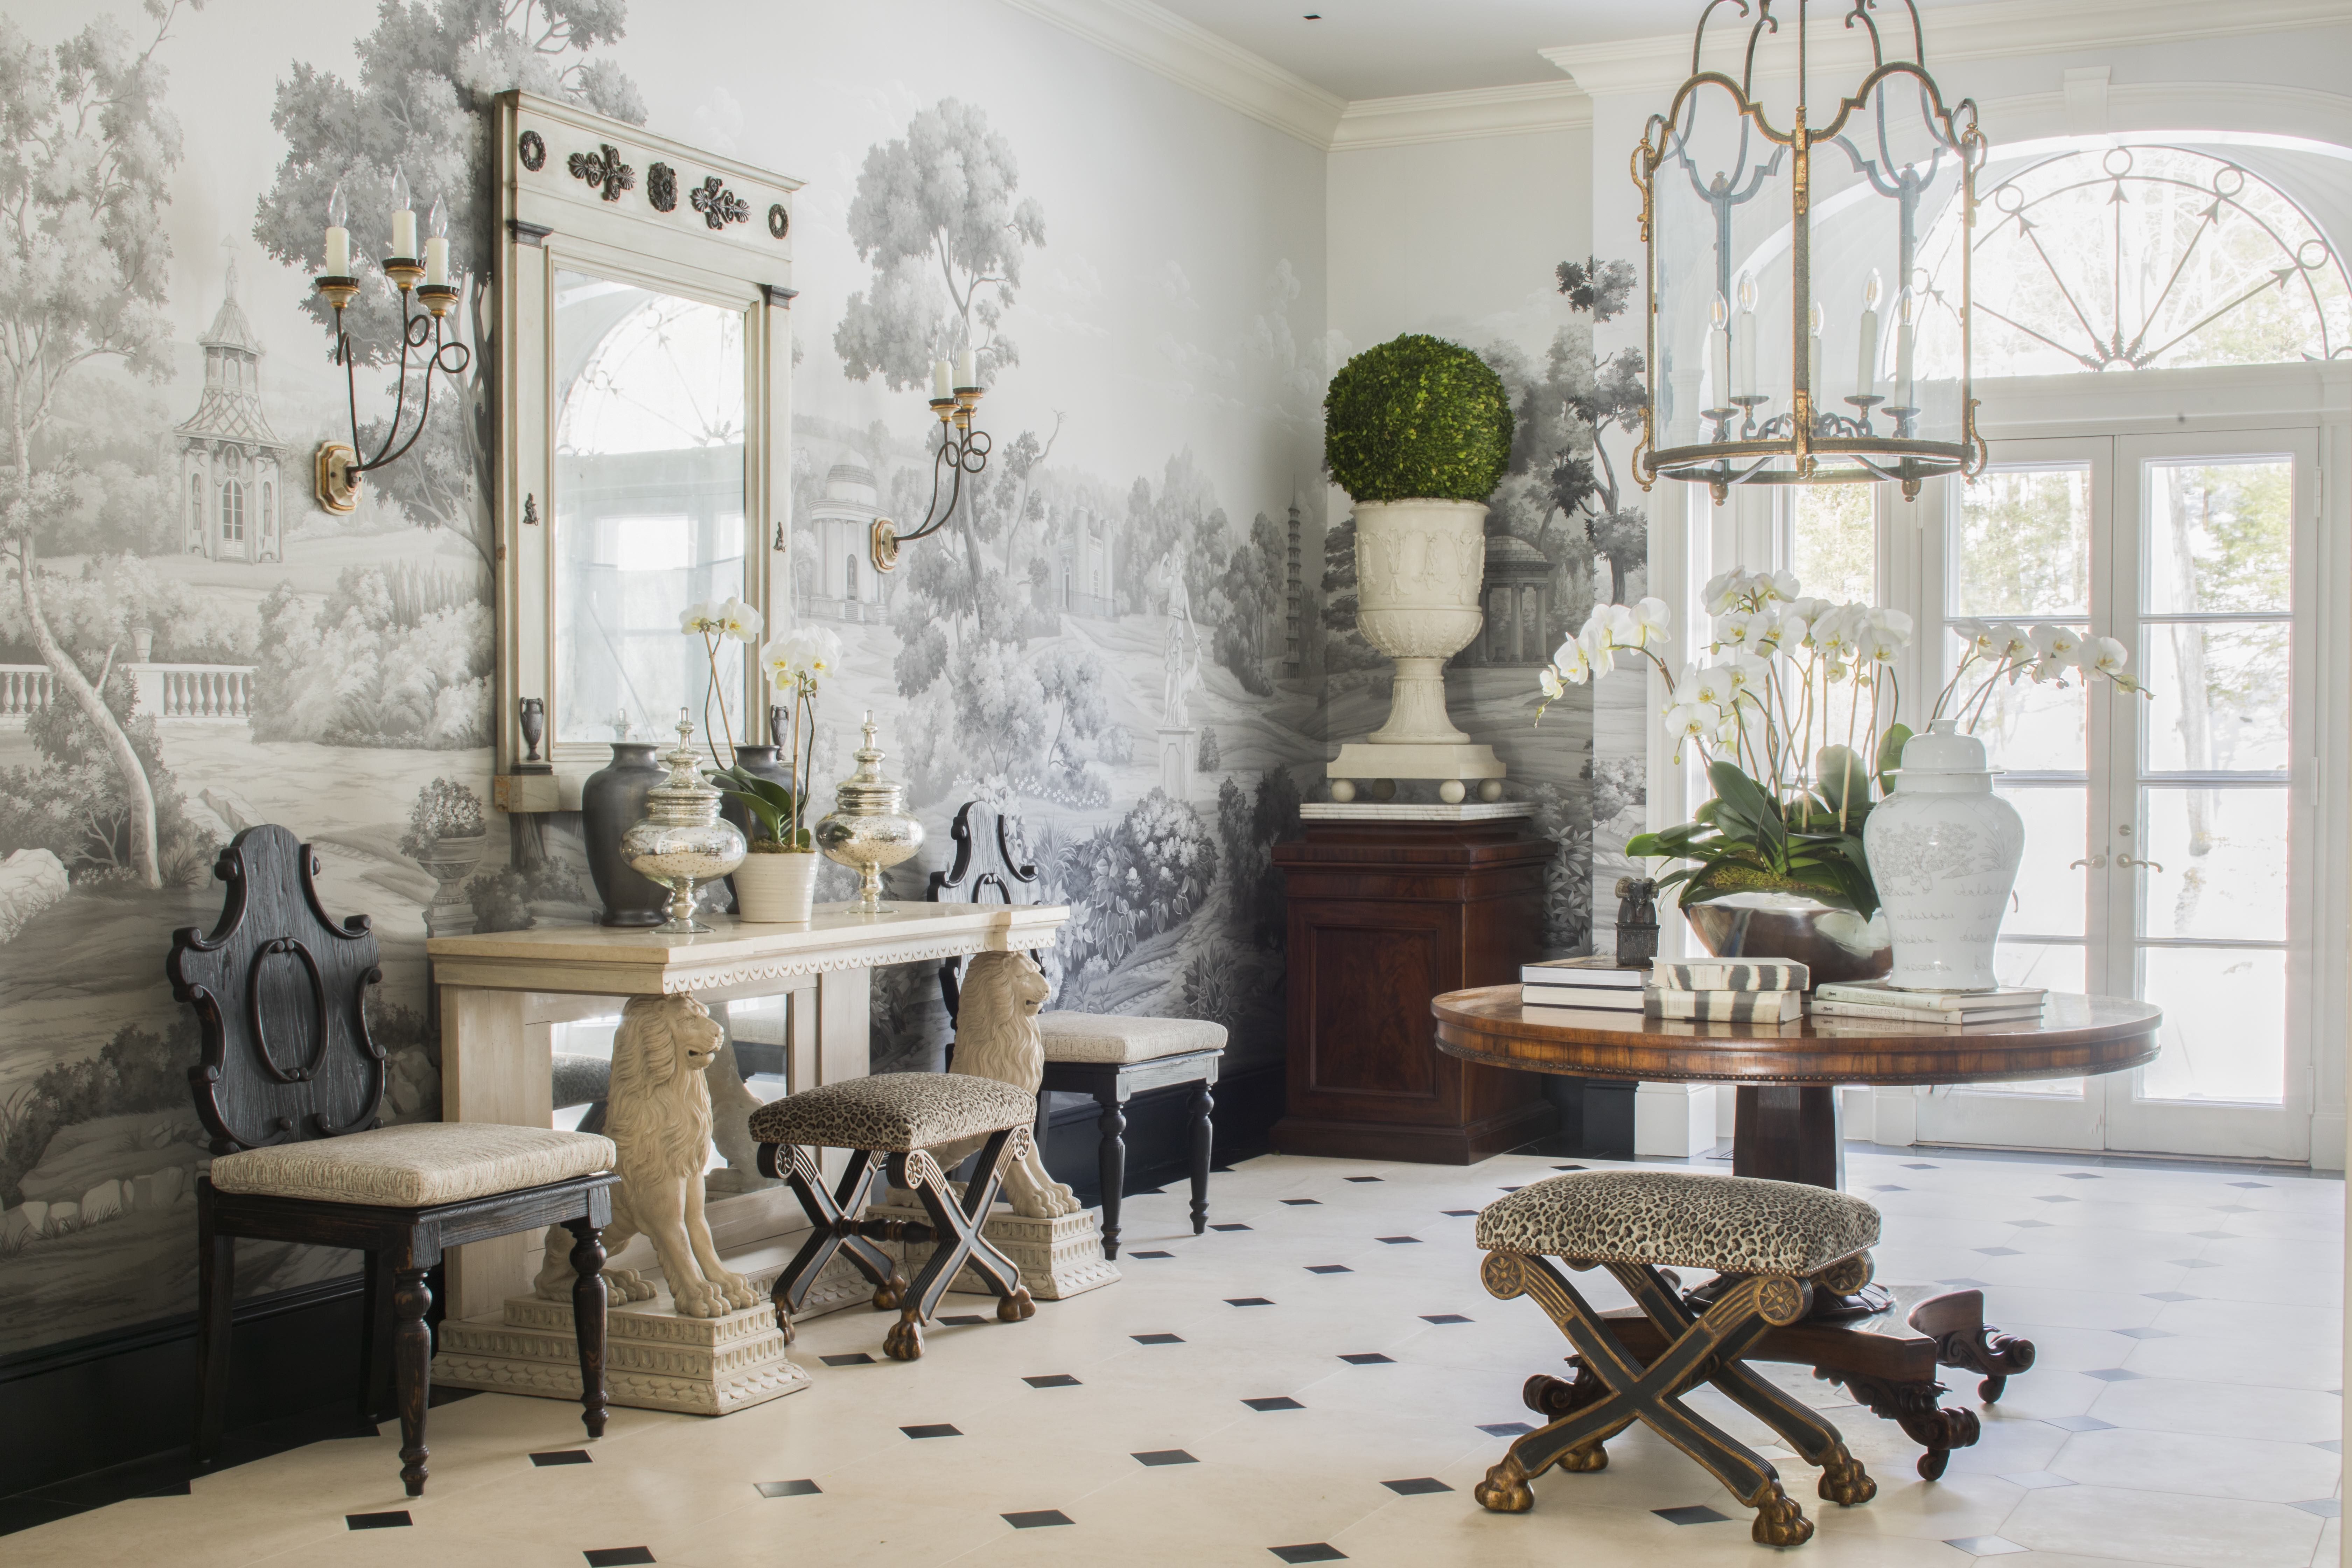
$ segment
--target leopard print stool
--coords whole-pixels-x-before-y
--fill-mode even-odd
[[[1576,1348],[1574,1383],[1541,1375],[1528,1381],[1526,1402],[1550,1423],[1518,1438],[1474,1494],[1488,1510],[1523,1512],[1533,1506],[1529,1481],[1554,1465],[1573,1472],[1605,1468],[1605,1440],[1641,1420],[1695,1458],[1757,1514],[1751,1534],[1759,1544],[1801,1545],[1814,1531],[1769,1462],[1681,1403],[1681,1396],[1702,1381],[1718,1388],[1822,1470],[1819,1495],[1846,1507],[1868,1501],[1877,1489],[1832,1426],[1748,1370],[1740,1358],[1768,1329],[1790,1325],[1808,1314],[1815,1287],[1846,1295],[1867,1284],[1881,1217],[1872,1205],[1845,1194],[1800,1184],[1676,1172],[1616,1171],[1560,1175],[1523,1188],[1483,1210],[1477,1226],[1484,1284],[1498,1299],[1532,1295]],[[1575,1269],[1606,1267],[1668,1342],[1646,1366],[1626,1352],[1602,1319],[1549,1259],[1558,1258]],[[1687,1302],[1660,1268],[1713,1269],[1727,1280],[1703,1313]]]
[[[1037,1102],[1010,1084],[965,1073],[888,1073],[845,1080],[787,1096],[751,1113],[749,1123],[763,1173],[789,1182],[813,1223],[814,1232],[776,1281],[772,1291],[778,1324],[788,1342],[794,1335],[791,1319],[828,1261],[840,1252],[875,1285],[875,1310],[900,1311],[883,1346],[891,1358],[909,1362],[923,1354],[922,1328],[961,1268],[969,1264],[999,1297],[999,1320],[1017,1322],[1036,1311],[1016,1266],[983,1237],[981,1228],[1009,1165],[1027,1149]],[[876,1181],[886,1170],[892,1184],[916,1193],[932,1224],[863,1219]],[[928,1150],[982,1133],[988,1136],[971,1177],[959,1196]],[[936,1244],[911,1286],[875,1239]],[[827,1191],[814,1150],[824,1146],[854,1151],[836,1191]]]

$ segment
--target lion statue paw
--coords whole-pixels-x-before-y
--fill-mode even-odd
[[[748,1279],[741,1275],[722,1270],[710,1283],[720,1292],[732,1309],[740,1310],[757,1305],[762,1299],[761,1293],[755,1289]]]
[[[657,1287],[638,1271],[631,1269],[606,1269],[604,1273],[611,1298],[625,1302],[651,1300],[657,1292]]]
[[[679,1316],[697,1318],[715,1318],[724,1316],[732,1310],[728,1298],[720,1289],[699,1279],[672,1281],[671,1292],[674,1309]]]

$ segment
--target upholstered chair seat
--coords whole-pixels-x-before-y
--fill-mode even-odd
[[[617,1153],[612,1141],[600,1135],[492,1123],[420,1122],[379,1128],[339,1137],[249,1149],[215,1158],[208,1172],[215,1189],[224,1192],[383,1206],[425,1207],[536,1187],[614,1169]]]
[[[999,1080],[961,1073],[905,1072],[851,1079],[795,1093],[765,1105],[750,1117],[752,1139],[763,1144],[831,1147],[901,1153],[1030,1124],[1037,1112],[1034,1097]]]
[[[1223,1025],[1198,1019],[1045,1011],[1037,1019],[1047,1061],[1127,1064],[1202,1051],[1223,1051],[1227,1042],[1227,1030]]]
[[[1480,1248],[1550,1256],[1584,1263],[1622,1263],[1808,1278],[1876,1244],[1881,1218],[1872,1205],[1841,1192],[1788,1182],[1666,1171],[1609,1171],[1556,1176],[1521,1188],[1487,1206],[1479,1216],[1475,1237]]]

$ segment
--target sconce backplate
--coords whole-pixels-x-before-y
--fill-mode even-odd
[[[315,454],[315,496],[320,505],[329,511],[346,514],[355,510],[359,497],[360,475],[352,471],[357,462],[357,452],[347,444],[322,441]]]
[[[900,552],[899,542],[892,521],[886,519],[877,519],[871,528],[870,557],[875,569],[885,574],[894,571],[898,562]]]

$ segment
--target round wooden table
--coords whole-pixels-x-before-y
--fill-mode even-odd
[[[1515,984],[1449,993],[1433,998],[1438,1047],[1455,1058],[1507,1068],[1580,1078],[1731,1083],[1737,1087],[1733,1173],[1842,1188],[1843,1170],[1837,1090],[1841,1085],[1947,1084],[2093,1076],[2140,1066],[2156,1059],[2161,1011],[2126,999],[2052,994],[2039,1021],[1982,1026],[1963,1033],[1938,1026],[1823,1017],[1777,1025],[1678,1022],[1627,1012],[1579,1012],[1570,1022],[1528,1019]],[[1927,1447],[1916,1468],[1927,1479],[1941,1475],[1951,1449],[1976,1442],[1979,1421],[1974,1410],[1940,1408],[1939,1365],[1980,1373],[1979,1394],[1989,1404],[2035,1359],[2032,1344],[1984,1324],[1980,1289],[1933,1294],[1924,1289],[1872,1287],[1856,1298],[1817,1298],[1815,1316],[1766,1334],[1746,1358],[1808,1363]],[[1610,1313],[1612,1328],[1629,1352],[1646,1359],[1664,1349],[1646,1318]],[[1570,1394],[1559,1379],[1538,1378],[1528,1388],[1530,1406],[1549,1415]]]

